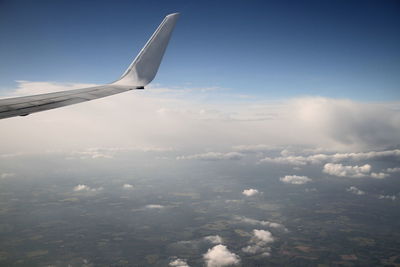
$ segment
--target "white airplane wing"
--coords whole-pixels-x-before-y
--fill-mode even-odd
[[[32,113],[74,104],[116,94],[135,89],[142,89],[154,79],[174,28],[180,13],[176,13],[167,15],[148,41],[128,68],[118,80],[112,83],[100,86],[36,95],[12,98],[0,99],[0,119],[18,116],[25,116]]]

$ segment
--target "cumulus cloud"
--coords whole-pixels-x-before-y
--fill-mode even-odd
[[[129,184],[124,184],[123,187],[125,189],[133,189],[133,185]]]
[[[207,241],[208,241],[213,244],[221,244],[223,243],[223,239],[218,235],[215,235],[211,236],[207,236],[203,238]]]
[[[186,261],[187,260],[180,259],[179,258],[172,260],[169,264],[169,266],[176,267],[189,267],[189,266]]]
[[[250,189],[252,188],[243,190],[242,194],[249,197],[252,196],[254,196],[260,194],[260,192],[256,189]]]
[[[260,230],[254,229],[253,232],[253,236],[250,241],[248,246],[242,248],[242,251],[249,254],[260,254],[263,256],[270,256],[270,250],[271,250],[268,244],[274,242],[275,239],[273,237],[271,233],[271,232],[264,230]]]
[[[210,249],[203,255],[203,260],[204,258],[207,267],[220,267],[227,266],[236,265],[240,263],[240,259],[238,255],[229,251],[226,246],[219,244]]]
[[[191,160],[191,159],[208,161],[227,160],[238,160],[242,159],[244,155],[240,153],[236,152],[221,153],[219,152],[208,152],[206,153],[198,154],[183,156],[178,156],[177,159],[180,160]]]
[[[345,166],[341,164],[328,163],[324,165],[323,172],[334,176],[345,177],[358,178],[367,176],[371,170],[371,166],[368,164],[361,166],[355,165],[357,166]]]
[[[281,181],[284,183],[290,184],[294,184],[298,185],[307,183],[312,181],[312,179],[311,179],[306,176],[291,175],[287,175],[285,176],[280,178],[280,182]]]
[[[354,186],[351,186],[345,190],[351,193],[358,195],[363,195],[367,194],[363,191]]]
[[[73,189],[73,191],[78,192],[94,192],[103,190],[103,187],[93,188],[92,188],[88,186],[83,184],[80,184],[76,186]]]

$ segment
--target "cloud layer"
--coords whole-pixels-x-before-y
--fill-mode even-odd
[[[398,103],[361,103],[348,100],[321,98],[303,98],[266,103],[252,100],[238,102],[234,95],[226,94],[224,103],[217,101],[202,101],[198,93],[193,94],[193,89],[178,93],[168,88],[151,88],[147,90],[129,92],[89,102],[26,116],[1,120],[0,148],[3,153],[12,153],[22,151],[36,151],[84,148],[89,147],[159,146],[166,146],[181,149],[203,149],[207,147],[214,149],[222,147],[235,147],[236,151],[229,154],[222,153],[196,154],[181,157],[184,159],[202,159],[206,160],[239,159],[244,152],[259,152],[273,146],[292,144],[309,145],[337,150],[353,150],[381,148],[400,143],[400,113]],[[34,94],[58,90],[65,90],[91,86],[93,84],[64,84],[60,83],[19,81],[16,90],[9,96]],[[200,90],[202,96],[217,100],[220,96],[213,90]],[[304,159],[291,158],[298,164],[304,164]],[[104,155],[91,153],[90,157],[101,157]],[[250,144],[245,146],[239,144]]]

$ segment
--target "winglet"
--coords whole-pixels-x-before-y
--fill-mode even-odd
[[[112,84],[118,85],[133,86],[137,88],[142,88],[153,80],[157,72],[174,28],[180,13],[174,13],[166,16],[162,22],[128,68],[120,78]]]

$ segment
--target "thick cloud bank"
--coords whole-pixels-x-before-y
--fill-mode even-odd
[[[73,150],[88,147],[127,147],[148,146],[169,147],[182,150],[191,149],[198,151],[205,148],[216,149],[236,146],[237,152],[227,153],[211,152],[203,154],[188,154],[184,150],[181,159],[224,160],[235,160],[243,158],[241,153],[251,150],[260,152],[270,146],[291,144],[302,145],[309,145],[333,150],[352,151],[379,149],[400,144],[400,118],[399,103],[361,103],[349,100],[321,98],[302,98],[270,103],[252,100],[239,101],[234,94],[224,94],[224,104],[219,101],[204,101],[200,99],[219,99],[218,90],[202,90],[188,89],[177,90],[166,88],[152,88],[145,90],[128,92],[98,100],[22,117],[1,120],[0,148],[3,153],[11,153],[23,151]],[[31,82],[21,81],[11,95],[24,95],[91,86],[91,84],[60,84],[45,82]],[[103,154],[97,154],[93,157],[103,157]],[[248,144],[247,148],[237,145]]]

